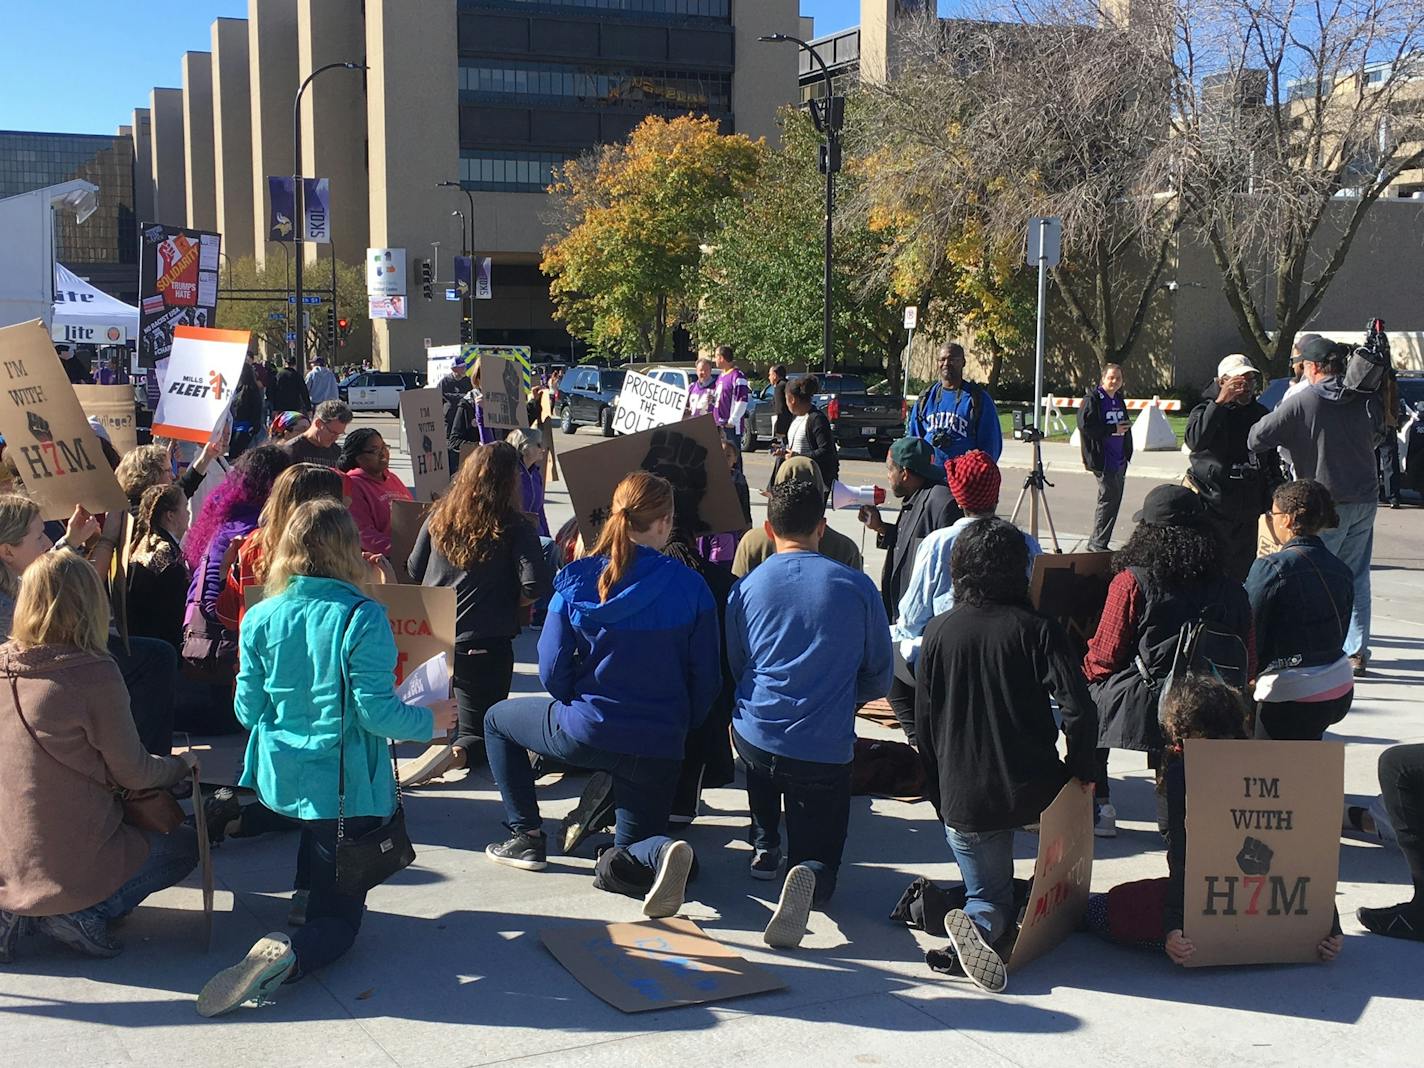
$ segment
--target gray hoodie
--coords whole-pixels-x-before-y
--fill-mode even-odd
[[[1279,446],[1289,454],[1297,478],[1315,479],[1325,485],[1337,504],[1362,503],[1378,499],[1375,445],[1383,426],[1377,397],[1346,390],[1340,377],[1329,377],[1291,395],[1251,429],[1247,448],[1257,452]]]

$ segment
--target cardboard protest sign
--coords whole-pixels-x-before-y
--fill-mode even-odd
[[[509,429],[523,428],[528,426],[527,393],[521,363],[513,354],[485,349],[478,356],[479,387],[485,426]]]
[[[388,557],[399,582],[409,585],[412,581],[407,569],[407,562],[421,527],[432,506],[432,502],[392,499],[391,503],[391,549]]]
[[[1316,945],[1331,932],[1339,861],[1340,816],[1343,802],[1343,742],[1187,739],[1184,744],[1187,805],[1187,844],[1184,889],[1184,934],[1196,947],[1188,966],[1317,961]]]
[[[612,419],[612,427],[617,433],[630,434],[681,421],[687,409],[688,392],[670,384],[633,371],[627,371]]]
[[[706,935],[691,921],[676,918],[633,923],[564,926],[540,931],[541,942],[586,989],[622,1012],[631,1013],[718,1001],[785,988],[785,983],[774,974],[753,964]]]
[[[114,449],[122,456],[137,447],[137,428],[133,387],[126,385],[87,385],[77,384],[73,387],[85,416],[97,418],[107,431]]]
[[[194,827],[199,849],[199,863],[204,921],[204,952],[211,949],[212,921],[214,902],[214,878],[211,854],[211,844],[208,833],[200,779],[200,767],[191,768],[192,796],[194,800]]]
[[[45,519],[67,519],[78,504],[93,513],[127,509],[127,501],[117,482],[40,319],[0,329],[0,365],[4,371],[0,399],[0,434],[4,435],[6,455],[11,457],[30,497],[38,504]]]
[[[400,396],[399,408],[413,471],[415,496],[420,501],[430,501],[451,482],[442,396],[437,388],[405,390]]]
[[[437,654],[444,654],[451,671],[454,648],[456,593],[454,587],[430,587],[394,584],[377,584],[366,587],[365,592],[386,606],[398,652],[396,675],[397,684],[402,681],[407,669],[413,670]]]
[[[1041,814],[1038,853],[1035,864],[1031,895],[1008,966],[1010,972],[1015,972],[1055,947],[1077,928],[1088,902],[1093,860],[1093,796],[1078,781],[1069,779],[1055,799]]]
[[[249,332],[180,326],[175,329],[169,361],[152,427],[153,434],[203,444],[209,441],[214,431],[226,416],[245,361],[249,340]]]
[[[677,514],[692,526],[692,535],[744,530],[748,528],[721,446],[722,436],[710,415],[608,440],[570,452],[562,459],[564,477],[584,541],[591,546],[608,512],[616,485],[628,474],[641,468],[668,479],[674,486]]]
[[[1041,554],[1034,558],[1030,583],[1030,600],[1037,610],[1059,621],[1068,633],[1084,645],[1093,637],[1105,605],[1108,585],[1111,580],[1112,552],[1085,552],[1066,554]]]

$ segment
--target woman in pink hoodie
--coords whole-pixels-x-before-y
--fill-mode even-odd
[[[412,495],[402,481],[389,470],[390,451],[379,432],[370,428],[359,428],[348,433],[343,443],[338,468],[345,474],[350,498],[350,510],[360,532],[362,551],[387,557],[391,548],[391,499],[413,500]]]

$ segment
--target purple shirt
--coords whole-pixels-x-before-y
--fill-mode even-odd
[[[1117,396],[1109,395],[1100,385],[1096,390],[1105,422],[1110,431],[1109,435],[1104,441],[1104,470],[1110,472],[1123,470],[1127,465],[1124,453],[1124,445],[1122,436],[1116,433],[1115,428],[1120,425],[1126,425],[1130,423],[1129,415],[1120,390]]]
[[[747,403],[751,397],[747,377],[736,367],[720,373],[715,385],[715,400],[713,411],[715,421],[718,426],[729,427],[733,405],[738,402]],[[742,418],[733,429],[740,433],[746,416],[744,410]]]
[[[715,378],[705,385],[699,380],[694,380],[689,388],[688,417],[693,418],[706,414],[712,410],[712,404],[715,387]]]
[[[537,466],[532,468],[526,467],[521,462],[521,485],[523,497],[523,511],[537,517],[538,533],[543,537],[550,537],[550,530],[545,512],[545,490],[541,468]]]

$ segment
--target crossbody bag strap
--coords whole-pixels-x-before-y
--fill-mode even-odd
[[[123,796],[125,789],[111,782],[94,779],[56,757],[40,740],[34,729],[29,723],[23,712],[18,691],[18,676],[8,673],[7,678],[10,685],[15,711],[26,732],[37,747],[51,760],[78,778],[86,782],[98,785],[117,796]]]
[[[1325,590],[1332,607],[1332,612],[1337,623],[1337,628],[1341,634],[1342,647],[1346,637],[1345,629],[1340,622],[1340,615],[1337,604],[1326,580],[1318,567],[1302,549],[1297,546],[1287,546],[1291,550],[1306,560],[1316,574]]]
[[[338,739],[338,819],[337,838],[338,842],[344,840],[345,779],[344,772],[345,724],[346,701],[348,689],[347,658],[343,652],[357,611],[366,598],[361,598],[354,602],[348,612],[336,650],[336,654],[341,665],[340,670],[339,703],[340,729]]]

